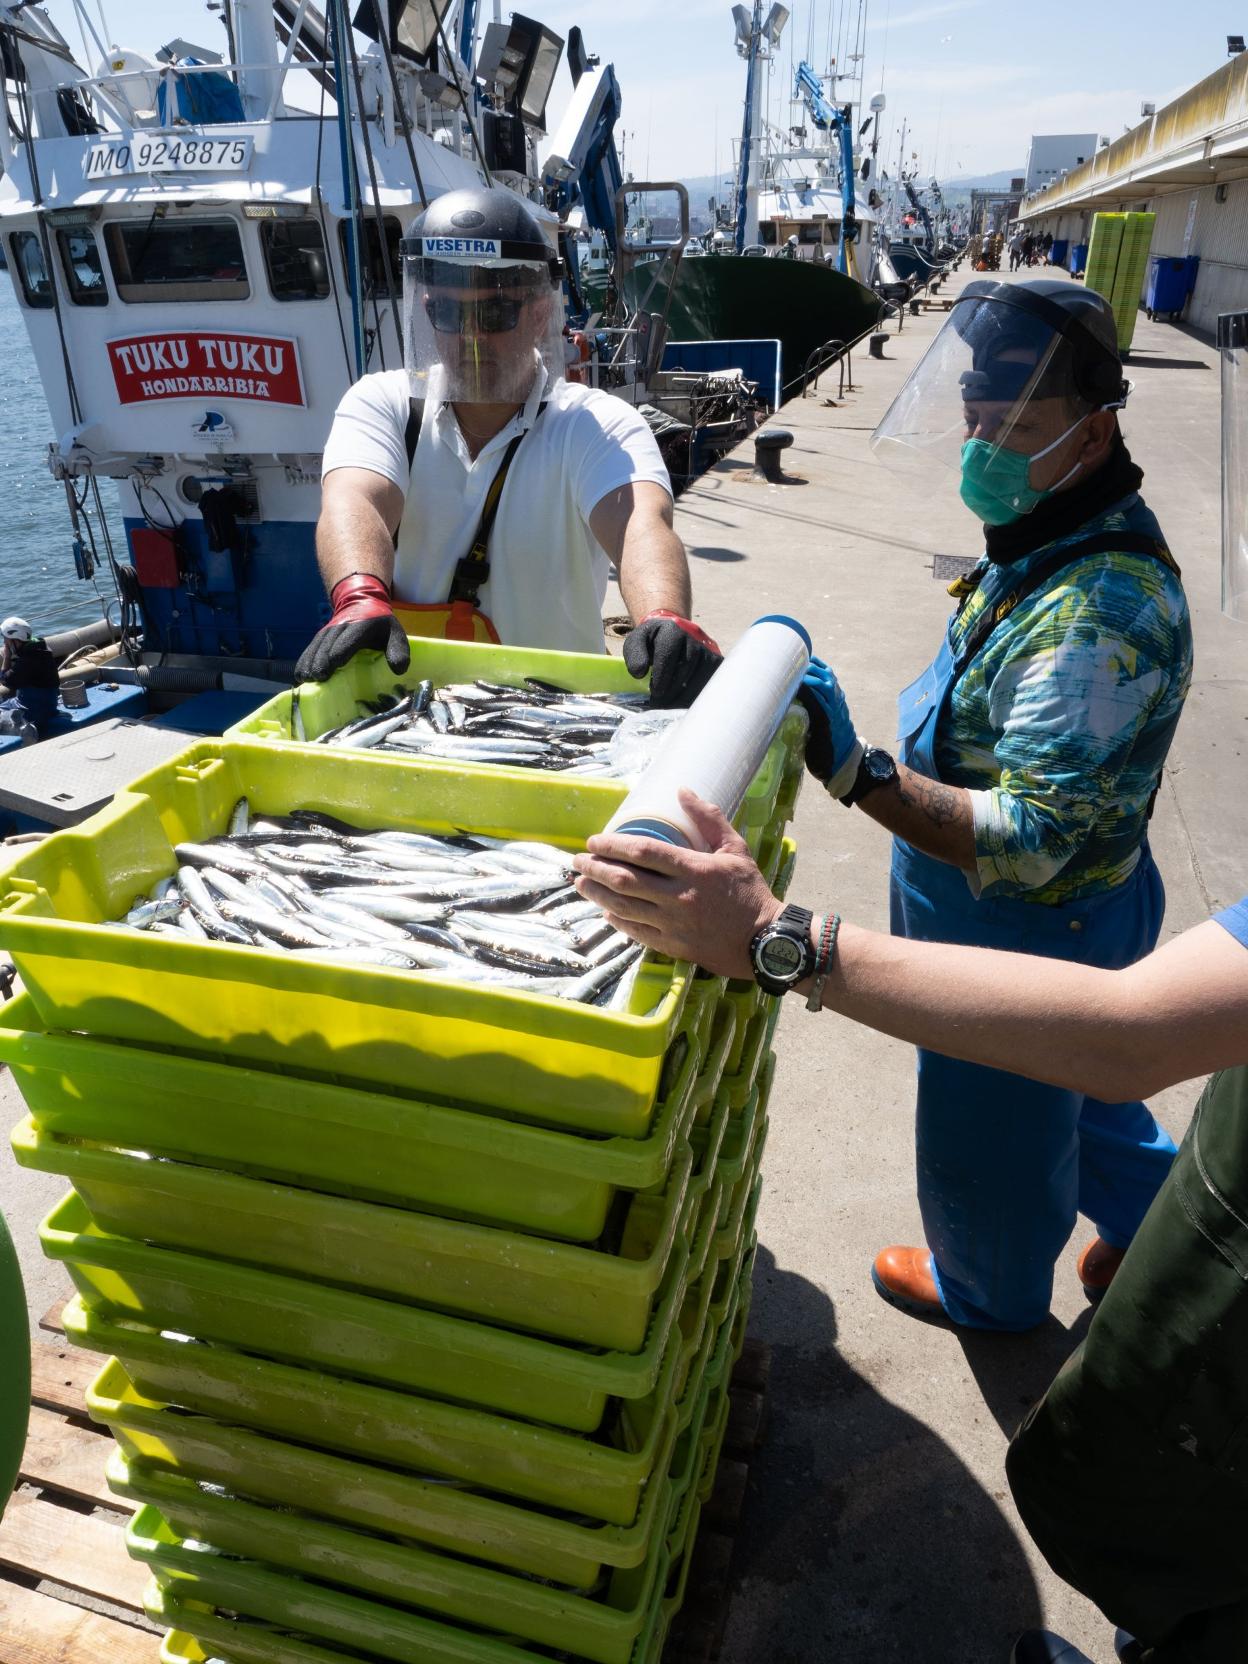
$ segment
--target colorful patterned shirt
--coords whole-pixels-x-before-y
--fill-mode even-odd
[[[969,882],[980,896],[1017,896],[1052,905],[1110,889],[1125,881],[1137,863],[1149,809],[1191,683],[1192,643],[1187,602],[1180,582],[1161,560],[1142,554],[1096,553],[1061,569],[1006,616],[958,681],[937,732],[936,761],[942,780],[969,789],[973,801],[976,869]],[[955,655],[984,607],[997,604],[1025,571],[1064,544],[1118,529],[1162,538],[1156,520],[1136,494],[1071,533],[1001,568],[981,562],[982,582],[950,625],[950,644]]]

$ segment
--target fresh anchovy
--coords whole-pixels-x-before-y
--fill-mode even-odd
[[[601,965],[596,967],[572,985],[569,990],[569,997],[581,1001],[588,1001],[615,984],[634,961],[641,957],[643,950],[639,944],[630,944],[624,950]]]
[[[194,866],[184,865],[178,868],[177,878],[179,886],[196,921],[209,936],[243,945],[251,945],[251,938],[243,929],[225,920],[215,905],[200,873]]]
[[[229,812],[230,833],[177,845],[178,868],[108,927],[277,952],[333,963],[426,973],[509,992],[581,1000],[614,1010],[627,1010],[641,950],[621,935],[570,884],[569,852],[531,839],[507,839],[460,831],[445,835],[356,827],[316,810],[258,817],[244,798]],[[384,719],[405,719],[421,702],[419,689]],[[463,701],[446,700],[452,712]]]
[[[621,772],[610,759],[610,744],[624,718],[649,708],[646,693],[576,693],[530,677],[517,687],[483,680],[440,686],[423,681],[395,702],[387,697],[349,722],[320,736],[319,743],[340,747],[388,750],[444,761],[618,776]]]
[[[298,916],[286,916],[257,904],[249,908],[233,900],[221,902],[219,910],[223,918],[247,931],[259,931],[291,948],[308,948],[330,946],[330,940],[324,934],[299,920]]]
[[[152,929],[155,925],[168,923],[176,919],[182,908],[181,896],[166,894],[159,898],[146,898],[135,904],[126,915],[124,922],[135,929]]]
[[[260,870],[260,863],[251,850],[219,840],[208,844],[184,843],[175,846],[174,853],[181,866],[199,867],[212,866],[229,871],[236,876],[246,877]]]

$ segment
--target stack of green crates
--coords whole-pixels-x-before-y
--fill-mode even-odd
[[[1085,280],[1087,287],[1096,291],[1109,301],[1114,313],[1119,350],[1124,356],[1131,346],[1144,285],[1156,216],[1152,213],[1134,212],[1130,213],[1096,213],[1093,218]]]
[[[89,1395],[89,1409],[117,1438],[108,1482],[135,1506],[129,1551],[150,1566],[149,1613],[168,1628],[168,1664],[519,1663],[545,1657],[654,1664],[677,1608],[727,1420],[729,1377],[745,1331],[778,1001],[657,958],[644,964],[629,1012],[615,1013],[405,973],[320,963],[103,927],[174,865],[174,844],[220,833],[238,796],[264,814],[311,806],[363,825],[459,828],[579,845],[607,819],[622,789],[241,739],[200,742],[79,828],[50,838],[0,877],[0,943],[17,962],[27,991],[7,1008],[0,1046],[31,1112],[13,1138],[22,1165],[67,1176],[74,1188],[41,1228],[46,1253],[65,1264],[77,1291],[64,1316],[70,1339],[109,1358]],[[740,823],[779,891],[787,886],[795,852],[783,834],[800,782],[800,719],[773,746]]]

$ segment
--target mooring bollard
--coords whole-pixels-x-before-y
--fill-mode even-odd
[[[869,354],[875,359],[880,360],[884,359],[884,346],[888,338],[886,332],[876,332],[869,337]]]
[[[774,483],[781,483],[783,479],[782,453],[793,444],[794,437],[792,431],[766,428],[756,434],[754,441],[756,470],[766,479]]]

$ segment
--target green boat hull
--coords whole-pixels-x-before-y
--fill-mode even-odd
[[[810,355],[830,341],[851,342],[870,331],[881,317],[881,297],[855,280],[825,266],[802,260],[715,255],[680,261],[668,316],[668,334],[671,341],[778,338],[781,343],[784,399],[798,393]],[[627,274],[624,296],[633,306],[644,300],[653,276],[653,266],[644,264]],[[667,296],[667,282],[659,281],[644,304],[647,311],[662,313]]]

